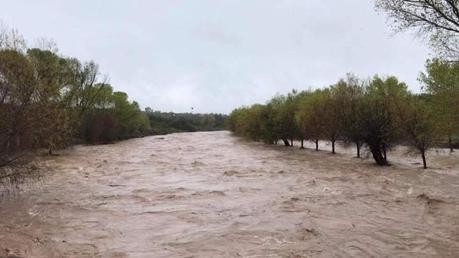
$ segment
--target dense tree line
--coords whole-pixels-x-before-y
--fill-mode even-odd
[[[113,91],[112,87],[101,78],[97,65],[93,62],[82,62],[75,58],[66,57],[57,53],[52,42],[41,41],[41,46],[28,48],[22,36],[14,30],[3,29],[0,34],[0,167],[10,163],[22,152],[37,148],[47,148],[51,154],[54,149],[62,148],[77,141],[84,140],[88,142],[105,142],[143,135],[150,132],[150,126],[148,118],[145,113],[141,111],[137,103],[129,101],[126,93]]]
[[[183,113],[164,112],[158,111],[154,111],[150,108],[146,108],[145,110],[150,122],[151,128],[153,134],[165,134],[183,132],[209,131],[224,130],[225,128],[225,120],[227,116],[222,114],[205,114]]]
[[[365,145],[378,165],[388,165],[387,151],[396,144],[407,144],[419,153],[426,169],[426,152],[435,144],[446,142],[452,152],[454,142],[459,135],[459,64],[435,59],[427,62],[427,73],[421,75],[421,80],[424,84],[425,94],[414,94],[408,91],[406,84],[392,76],[383,78],[377,76],[365,81],[351,75],[326,88],[299,92],[293,91],[289,94],[276,96],[264,105],[256,104],[252,106],[235,109],[228,118],[229,129],[238,135],[271,144],[281,141],[287,146],[292,146],[295,139],[300,141],[302,149],[304,140],[314,141],[316,150],[319,150],[319,140],[331,141],[332,153],[335,153],[335,141],[342,141],[354,144],[357,157],[361,157],[361,147]]]

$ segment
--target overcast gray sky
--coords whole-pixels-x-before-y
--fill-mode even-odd
[[[375,74],[395,75],[407,83],[414,92],[420,89],[417,79],[429,52],[426,46],[409,34],[393,34],[385,21],[385,17],[374,10],[373,0],[164,0],[104,0],[61,1],[57,0],[0,0],[0,19],[9,26],[17,28],[31,44],[38,37],[52,38],[57,42],[61,54],[98,62],[103,73],[109,75],[110,81],[116,90],[125,91],[143,107],[149,106],[156,110],[186,112],[193,106],[196,112],[229,112],[237,106],[264,102],[277,93],[286,93],[292,89],[316,88],[330,85],[350,71],[364,78]]]

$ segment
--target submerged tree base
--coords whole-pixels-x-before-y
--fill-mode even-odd
[[[388,166],[389,164],[386,159],[382,149],[381,151],[380,145],[375,145],[377,146],[371,145],[369,145],[370,151],[372,154],[372,156],[375,161],[377,165],[382,166]]]

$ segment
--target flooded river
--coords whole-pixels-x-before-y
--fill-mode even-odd
[[[371,160],[353,158],[352,150],[338,148],[340,154],[332,155],[325,151],[301,150],[297,147],[269,146],[244,141],[226,132],[203,132],[166,135],[130,140],[111,145],[89,146],[77,146],[44,161],[50,169],[43,181],[29,187],[20,194],[8,197],[0,206],[0,256],[13,255],[24,257],[459,257],[459,156],[440,151],[432,153],[429,161],[433,169],[422,170],[417,157],[401,159],[402,152],[391,152],[388,157],[395,162],[393,166],[382,168],[374,166]]]

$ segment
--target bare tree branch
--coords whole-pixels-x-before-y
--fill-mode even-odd
[[[430,38],[431,45],[440,55],[459,58],[459,50],[456,46],[459,41],[459,0],[376,0],[376,8],[387,13],[393,24],[400,30],[415,29],[420,34]]]

